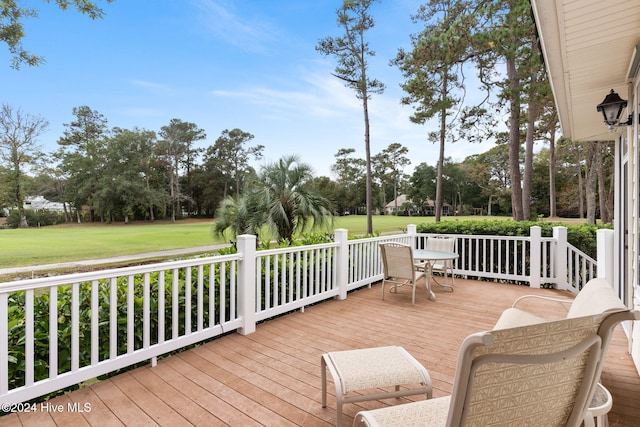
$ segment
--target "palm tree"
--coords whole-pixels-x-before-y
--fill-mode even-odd
[[[285,156],[276,162],[263,166],[256,180],[250,184],[238,201],[226,200],[221,204],[215,228],[216,233],[222,233],[230,227],[235,234],[244,233],[257,234],[263,226],[267,226],[279,239],[293,243],[293,236],[295,232],[303,230],[311,223],[316,227],[322,227],[330,224],[334,216],[332,205],[327,199],[313,192],[307,184],[314,177],[311,166],[300,162],[298,155]]]

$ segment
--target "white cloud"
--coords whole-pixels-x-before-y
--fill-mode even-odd
[[[267,17],[262,16],[251,19],[239,15],[237,8],[237,2],[226,0],[192,0],[192,4],[200,11],[199,20],[205,31],[233,46],[252,52],[261,53],[265,52],[267,44],[276,39],[274,28],[270,25]]]
[[[163,84],[157,83],[141,80],[130,80],[129,83],[133,85],[145,88],[153,89],[158,90],[167,90],[170,88],[169,87]]]

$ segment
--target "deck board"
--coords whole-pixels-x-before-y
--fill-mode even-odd
[[[259,324],[255,333],[244,336],[233,333],[187,351],[159,360],[156,367],[145,366],[87,386],[51,400],[51,405],[91,404],[91,412],[30,413],[14,414],[0,418],[0,426],[40,426],[89,425],[112,426],[179,426],[183,425],[212,426],[335,426],[335,397],[333,384],[329,384],[328,408],[321,408],[320,357],[324,352],[387,345],[402,345],[431,372],[435,398],[451,393],[459,345],[469,334],[491,328],[503,310],[519,296],[529,293],[549,295],[570,295],[566,292],[532,289],[526,287],[457,279],[454,293],[435,287],[436,302],[426,300],[423,289],[417,291],[416,305],[412,307],[409,289],[401,289],[399,294],[387,293],[382,302],[379,285],[351,292],[345,301],[332,300]],[[609,416],[610,426],[640,426],[640,378],[626,349],[627,343],[619,327],[614,335],[601,380],[614,396],[614,404]],[[349,426],[358,411],[419,399],[414,396],[406,398],[344,405],[344,423]],[[562,317],[565,310],[559,305],[531,306],[545,318]]]

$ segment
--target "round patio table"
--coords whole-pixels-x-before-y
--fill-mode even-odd
[[[413,255],[415,260],[423,262],[425,265],[425,274],[426,278],[425,282],[430,300],[435,301],[436,297],[431,288],[431,279],[432,277],[431,268],[435,262],[453,260],[458,258],[458,254],[454,252],[437,251],[425,249],[413,249]],[[444,286],[453,289],[450,285],[442,284]]]

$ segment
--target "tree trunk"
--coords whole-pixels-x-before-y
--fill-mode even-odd
[[[65,218],[65,222],[70,223],[71,221],[71,216],[67,208],[67,204],[66,202],[62,202],[63,206],[63,210]]]
[[[578,160],[577,168],[578,178],[578,186],[579,208],[579,218],[584,219],[585,217],[584,212],[585,214],[584,201],[584,181],[582,173],[582,166],[580,160]]]
[[[612,220],[612,213],[609,207],[609,188],[607,188],[606,177],[606,173],[604,161],[606,154],[608,151],[606,141],[597,143],[598,148],[596,156],[597,156],[599,165],[597,168],[598,194],[600,213],[600,218],[603,223],[610,223]]]
[[[586,175],[586,187],[585,185],[586,193],[587,217],[588,224],[596,224],[596,197],[597,175],[598,162],[597,149],[597,143],[592,141],[587,143]]]
[[[397,184],[394,179],[394,204],[396,215],[398,215],[398,205]],[[383,200],[383,206],[387,207],[386,206],[386,201],[385,188],[383,184],[382,186]]]
[[[439,154],[437,168],[436,191],[435,210],[436,208],[435,218],[435,222],[440,222],[442,209],[442,190],[443,168],[446,134],[446,108],[440,111],[440,138]],[[445,71],[443,78],[443,85],[441,93],[441,100],[446,99],[448,92],[448,85],[447,74]]]
[[[373,209],[372,200],[372,179],[371,164],[370,141],[370,128],[368,110],[367,94],[365,90],[363,97],[363,104],[365,127],[365,138],[366,170],[366,200],[367,222],[367,235],[373,235],[372,214]]]
[[[23,207],[20,207],[19,210],[19,218],[20,216],[19,228],[27,228],[29,227],[25,211]]]
[[[614,203],[615,199],[615,179],[614,172],[613,168],[612,168],[609,180],[609,187],[607,201],[607,206],[609,214],[609,222],[612,222],[615,217]]]
[[[519,88],[520,83],[517,74],[515,61],[512,59],[507,59],[507,75],[510,88],[513,94],[510,103],[509,132],[509,166],[512,202],[512,216],[514,220],[519,221],[524,220],[522,193],[521,178],[519,159],[520,149],[520,101],[519,97],[516,93]]]
[[[534,143],[535,123],[539,115],[539,107],[538,102],[532,99],[529,103],[527,130],[525,141],[525,157],[523,183],[523,199],[522,203],[523,211],[523,216],[526,221],[531,219],[531,192],[532,178],[533,162],[534,152],[533,154]]]

